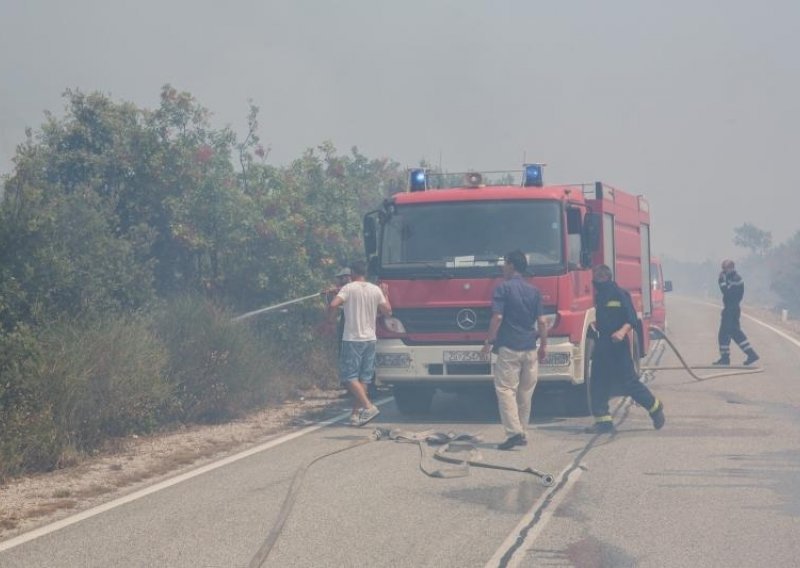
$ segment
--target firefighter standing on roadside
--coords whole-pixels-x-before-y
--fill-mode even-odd
[[[661,429],[665,422],[663,405],[640,380],[634,366],[628,335],[637,325],[637,318],[630,295],[627,291],[619,287],[612,279],[611,269],[606,265],[598,265],[593,270],[593,284],[595,288],[596,326],[597,337],[592,358],[592,370],[590,384],[591,411],[595,421],[594,425],[586,429],[586,433],[610,433],[615,430],[609,410],[609,401],[613,386],[618,386],[623,396],[629,396],[638,404],[648,410],[655,429]]]
[[[713,365],[730,365],[730,340],[734,340],[747,357],[743,364],[747,366],[756,362],[760,358],[750,344],[740,325],[740,316],[741,312],[740,305],[744,292],[744,282],[741,276],[736,272],[734,262],[730,260],[723,260],[722,269],[718,279],[718,284],[723,296],[723,307],[718,335],[720,359],[714,362]]]

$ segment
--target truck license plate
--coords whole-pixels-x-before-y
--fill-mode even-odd
[[[483,353],[480,351],[475,351],[460,350],[456,351],[443,351],[443,357],[444,363],[485,363],[490,361],[490,353]]]

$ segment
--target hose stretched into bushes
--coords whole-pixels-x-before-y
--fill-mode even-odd
[[[678,349],[672,341],[661,329],[651,325],[649,329],[661,337],[673,351],[681,364],[680,366],[642,366],[640,370],[660,371],[685,370],[691,377],[697,381],[703,381],[722,377],[760,373],[763,372],[763,368],[756,368],[741,366],[691,366],[687,363]],[[697,369],[728,369],[729,371],[707,375],[699,375],[694,372]]]
[[[314,298],[319,298],[321,294],[316,293],[291,300],[256,310],[234,317],[231,321],[236,322],[241,321],[260,314],[265,313],[290,305],[308,300]]]

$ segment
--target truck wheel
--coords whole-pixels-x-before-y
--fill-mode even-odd
[[[580,385],[576,385],[570,386],[566,394],[566,407],[567,413],[571,416],[587,416],[591,414],[590,403],[590,391],[592,367],[592,358],[594,349],[595,341],[593,337],[587,337],[586,341],[584,359],[584,383]]]
[[[407,415],[416,415],[427,414],[430,410],[435,390],[431,387],[415,386],[393,386],[393,393],[397,407],[402,414]]]

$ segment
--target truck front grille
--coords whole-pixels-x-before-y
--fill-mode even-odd
[[[450,333],[483,332],[488,331],[489,323],[491,316],[491,310],[488,306],[481,308],[410,308],[393,310],[393,316],[400,319],[408,333]],[[462,314],[461,321],[463,326],[464,318],[464,310],[470,310],[475,317],[475,325],[470,328],[459,327],[459,314]]]

